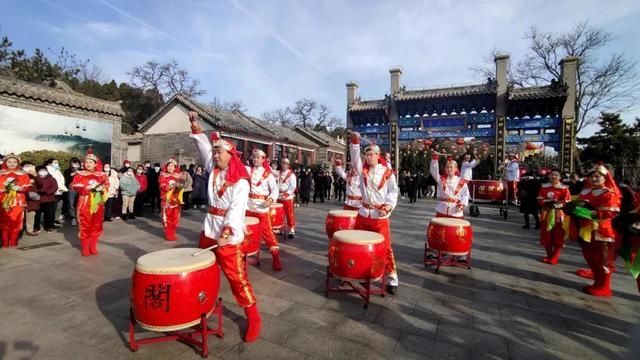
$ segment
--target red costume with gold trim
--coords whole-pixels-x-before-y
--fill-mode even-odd
[[[76,208],[76,216],[78,224],[78,233],[81,244],[82,256],[98,255],[97,246],[98,240],[103,231],[104,213],[104,204],[108,197],[108,192],[109,184],[108,177],[104,172],[98,171],[77,171],[71,183],[71,188],[78,192],[78,196]],[[101,169],[102,165],[99,159],[90,152],[85,161],[94,161],[96,164],[96,169]]]
[[[173,241],[177,240],[176,231],[179,225],[180,221],[181,210],[183,202],[182,196],[183,192],[184,179],[179,172],[177,163],[173,159],[168,162],[174,164],[176,168],[175,172],[170,173],[166,171],[166,167],[159,177],[159,182],[162,216],[163,226],[165,234],[165,239],[169,241]]]
[[[28,174],[18,169],[7,170],[5,163],[5,169],[0,171],[0,233],[2,240],[2,247],[16,247],[18,242],[18,238],[23,227],[24,217],[24,210],[26,206],[26,199],[25,194],[28,190],[30,185],[30,180]],[[19,158],[12,154],[5,157],[5,161],[11,158],[15,159],[19,162]]]
[[[579,199],[588,203],[592,206],[594,213],[593,220],[579,220],[579,226],[580,230],[578,235],[584,258],[592,272],[595,283],[583,289],[587,293],[596,296],[611,296],[610,282],[615,260],[617,256],[617,252],[621,244],[621,239],[613,225],[613,218],[620,212],[621,197],[620,192],[611,175],[605,167],[601,165],[594,168],[590,173],[597,171],[605,177],[605,182],[603,186],[597,187],[587,183],[585,188],[580,194]]]
[[[245,258],[242,248],[242,244],[245,238],[245,230],[244,220],[250,187],[248,174],[238,155],[234,144],[221,138],[216,131],[212,136],[212,142],[210,142],[195,121],[198,116],[194,113],[189,113],[192,124],[192,132],[191,136],[195,141],[206,170],[211,174],[208,183],[208,211],[204,221],[199,246],[205,248],[217,244],[223,240],[223,245],[214,249],[217,261],[229,283],[232,292],[238,304],[244,308],[248,323],[248,328],[244,339],[247,343],[254,341],[260,336],[261,320],[257,307],[257,301],[252,287],[248,279]],[[231,155],[227,168],[221,169],[213,162],[213,151],[225,151]]]
[[[562,249],[564,245],[565,235],[564,225],[565,215],[562,209],[565,204],[571,200],[571,196],[568,187],[562,184],[553,185],[550,183],[544,183],[540,189],[537,198],[538,203],[541,207],[540,243],[545,249],[548,256],[542,259],[544,263],[557,264]]]
[[[283,204],[283,208],[287,223],[287,227],[290,234],[295,234],[296,219],[295,218],[295,208],[294,204],[296,187],[297,187],[297,178],[293,171],[289,167],[289,169],[281,171],[279,175],[279,190],[278,203]],[[282,161],[288,162],[288,158]]]

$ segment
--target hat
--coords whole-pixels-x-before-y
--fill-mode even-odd
[[[285,164],[290,164],[290,160],[287,158],[283,158],[282,163]]]
[[[221,148],[231,153],[235,152],[235,144],[227,140],[221,138],[220,133],[216,131],[214,131],[211,135],[212,146],[214,149],[217,148]]]
[[[365,147],[365,153],[370,151],[374,151],[375,153],[380,154],[381,152],[381,150],[379,146],[373,142],[370,143],[370,144]]]
[[[98,171],[101,171],[103,167],[102,163],[98,157],[94,154],[92,148],[89,148],[87,151],[87,156],[86,154],[85,160],[91,160],[96,164],[96,168],[100,170]]]
[[[262,156],[262,157],[266,157],[266,153],[262,150],[257,148],[254,148],[252,151],[252,155],[257,155],[255,154]]]
[[[3,163],[2,166],[2,170],[8,169],[7,165],[6,163],[8,159],[13,159],[17,160],[18,163],[20,163],[20,159],[18,155],[14,153],[9,153],[2,158]]]

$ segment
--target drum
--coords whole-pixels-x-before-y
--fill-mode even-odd
[[[345,230],[350,230],[354,229],[355,225],[356,218],[358,213],[357,211],[341,210],[331,210],[327,215],[325,223],[325,227],[326,233],[330,240],[336,231]]]
[[[427,230],[427,245],[431,250],[440,251],[443,253],[453,255],[466,255],[471,251],[473,233],[470,223],[466,220],[450,218],[433,218],[429,224]]]
[[[271,224],[273,229],[281,229],[284,225],[284,208],[282,204],[280,203],[273,203],[270,207],[270,214]]]
[[[211,315],[218,297],[220,281],[219,271],[214,253],[209,251],[196,256],[191,255],[200,249],[190,248],[178,248],[157,251],[144,255],[137,260],[132,277],[130,296],[131,307],[136,320],[142,328],[153,331],[164,332],[188,328],[200,323],[202,314]]]
[[[381,234],[369,231],[355,230],[341,230],[335,232],[330,241],[328,258],[330,271],[334,277],[347,281],[356,282],[365,282],[370,278],[372,281],[381,279],[384,273],[385,257],[384,237]]]
[[[243,243],[242,250],[248,255],[253,255],[257,253],[260,249],[260,226],[258,218],[246,216],[245,219],[245,238]]]

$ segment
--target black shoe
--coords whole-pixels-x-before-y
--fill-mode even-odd
[[[540,224],[536,224],[535,227],[535,229],[540,229]]]
[[[112,222],[112,219],[110,218],[105,219],[106,222]]]
[[[287,238],[289,239],[293,239],[295,238],[295,234],[293,233],[289,233]]]
[[[530,225],[523,225],[522,228],[525,229],[530,229]]]
[[[127,214],[123,214],[122,213],[121,218],[123,221],[127,221],[128,217],[128,216]]]
[[[136,215],[132,214],[129,214],[129,219],[135,220],[136,219]]]
[[[397,286],[389,285],[387,285],[386,290],[389,294],[394,295],[396,295],[398,290],[397,288],[398,288]]]

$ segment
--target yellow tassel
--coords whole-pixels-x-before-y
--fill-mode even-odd
[[[564,231],[564,240],[568,240],[570,235],[571,219],[569,216],[565,216],[562,221],[562,227]]]

